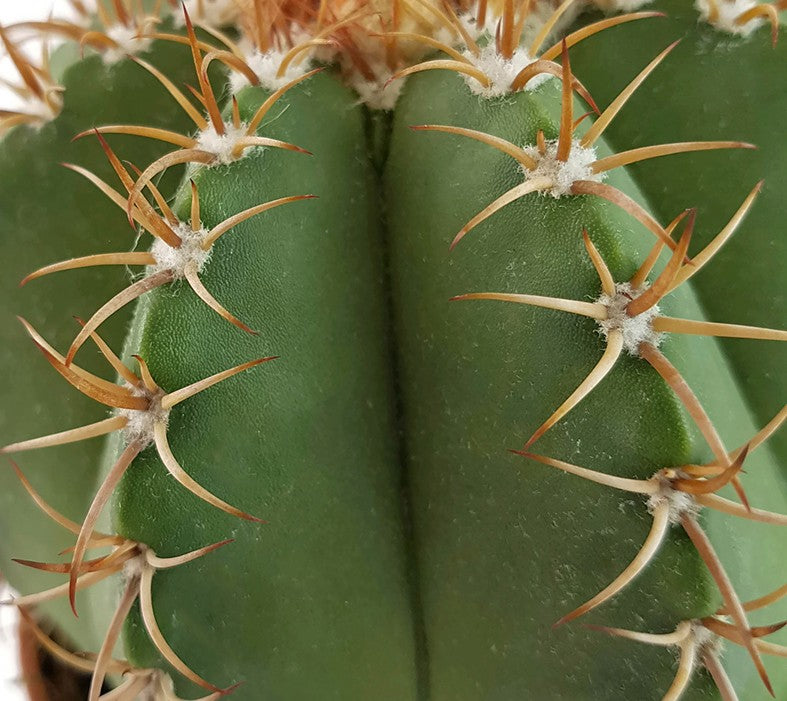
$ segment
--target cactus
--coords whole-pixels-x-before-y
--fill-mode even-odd
[[[88,313],[83,301],[121,290],[128,278],[123,269],[112,266],[32,281],[20,289],[19,282],[30,272],[61,257],[108,252],[118,247],[130,247],[134,236],[121,211],[110,200],[96,195],[95,186],[82,176],[109,178],[112,170],[98,144],[86,139],[74,141],[75,134],[99,124],[136,120],[158,128],[186,129],[189,123],[153,77],[130,60],[93,53],[80,60],[70,44],[58,48],[49,59],[49,75],[40,72],[47,67],[29,63],[17,47],[30,31],[29,27],[8,27],[1,35],[7,52],[18,62],[20,75],[31,98],[19,114],[6,114],[2,125],[9,130],[0,144],[3,171],[9,175],[0,197],[0,217],[3,229],[2,254],[9,271],[3,283],[2,362],[7,379],[1,408],[4,443],[28,431],[30,416],[16,410],[34,397],[33,411],[41,420],[36,428],[45,432],[102,419],[105,413],[89,400],[81,402],[69,393],[49,393],[52,378],[39,357],[30,353],[30,344],[14,316],[23,316],[58,346],[69,343],[76,327],[72,315]],[[52,578],[17,567],[8,559],[17,556],[45,558],[71,544],[60,528],[43,519],[9,468],[0,472],[2,503],[2,571],[17,587],[32,590],[48,587]],[[25,468],[34,474],[45,495],[61,495],[75,519],[83,512],[96,477],[101,451],[100,442],[62,447],[58,458],[75,467],[65,471],[49,452],[32,453],[25,457]],[[190,80],[192,75],[188,48],[162,41],[151,42],[139,58],[152,62],[178,83]],[[51,612],[64,630],[86,648],[101,641],[83,637],[87,631],[55,601]],[[165,152],[160,144],[136,141],[132,160],[142,166]],[[122,342],[129,317],[121,312],[102,330],[108,342],[116,346]],[[167,197],[176,190],[179,174],[172,174],[158,184]],[[85,368],[98,373],[104,366],[90,357]],[[118,143],[132,143],[134,137],[118,137]],[[29,121],[32,114],[32,125],[13,127],[16,122]],[[55,251],[44,240],[62,242]],[[71,33],[84,33],[84,29],[71,25]],[[69,25],[56,25],[54,29],[64,31]],[[56,306],[62,313],[50,313]]]
[[[716,258],[713,275],[698,276],[694,282],[701,301],[711,314],[765,326],[778,325],[784,292],[777,265],[783,249],[772,225],[781,206],[778,184],[785,178],[782,145],[778,137],[778,117],[787,107],[779,73],[787,60],[787,45],[770,41],[779,26],[761,19],[732,25],[740,34],[726,34],[707,20],[707,10],[715,5],[705,2],[706,13],[701,13],[686,2],[660,2],[647,7],[665,12],[668,17],[652,24],[646,35],[634,23],[623,28],[603,45],[594,38],[577,48],[573,62],[596,99],[606,102],[619,87],[609,80],[625,46],[629,61],[644,61],[661,46],[678,37],[683,40],[659,71],[654,73],[607,132],[610,142],[636,148],[667,139],[680,141],[698,138],[725,138],[726,134],[758,145],[756,151],[745,153],[709,154],[702,161],[686,158],[633,167],[634,175],[660,217],[688,206],[697,206],[702,227],[697,230],[700,245],[723,226],[728,203],[742,199],[753,183],[764,177],[763,191],[738,231]],[[783,347],[730,341],[722,344],[741,381],[741,387],[753,414],[763,423],[780,408],[785,389],[780,370],[785,361]],[[739,274],[741,260],[748,260],[747,273],[757,279],[763,301],[754,308],[725,294],[725,281]],[[692,115],[689,119],[645,120],[636,117],[665,94],[673,94],[681,103],[676,111]],[[748,13],[757,10],[766,17],[773,5],[752,3]],[[773,436],[774,444],[784,454],[787,446],[784,433]],[[740,69],[741,65],[757,67],[756,79]],[[708,177],[728,168],[736,177]],[[716,90],[706,78],[711,73],[720,89]],[[715,43],[721,44],[718,51],[708,50]]]
[[[23,594],[15,600],[44,649],[91,676],[89,698],[132,698],[373,699],[756,699],[787,692],[779,633],[785,612],[783,570],[769,566],[787,519],[776,435],[786,416],[777,381],[748,381],[777,369],[779,262],[771,255],[779,163],[773,112],[763,130],[729,129],[729,104],[720,100],[699,129],[674,132],[652,109],[683,115],[690,95],[663,99],[664,74],[701,85],[735,67],[754,76],[770,46],[766,23],[779,30],[775,6],[716,0],[704,12],[748,34],[740,40],[695,25],[694,12],[665,0],[659,10],[597,5],[629,14],[581,15],[572,3],[528,2],[241,2],[198,1],[170,10],[115,1],[99,7],[98,30],[56,21],[5,28],[0,35],[32,93],[54,101],[15,43],[24,31],[55,32],[104,54],[80,59],[68,46],[63,112],[29,118],[9,113],[1,167],[9,179],[23,166],[40,172],[35,188],[0,201],[1,216],[37,241],[17,264],[25,289],[5,296],[7,313],[32,317],[7,326],[7,374],[36,349],[47,361],[23,367],[28,389],[12,384],[2,433],[16,462],[3,474],[2,568]],[[716,252],[762,205],[768,222],[733,259]],[[53,372],[94,403],[75,404],[53,387],[45,412],[31,409]],[[755,313],[742,286],[749,263],[764,279]],[[38,622],[44,617],[71,635],[71,650],[50,640]],[[72,148],[77,175],[60,170],[51,158]],[[107,95],[121,89],[115,112],[102,111]],[[61,324],[67,311],[81,315],[79,329]],[[710,57],[695,66],[690,41]],[[69,238],[57,225],[81,221]],[[128,221],[137,229],[138,242],[128,245]],[[103,70],[106,89],[86,78]],[[761,156],[760,137],[776,142]]]

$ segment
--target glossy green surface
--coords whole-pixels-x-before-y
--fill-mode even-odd
[[[520,144],[533,143],[537,128],[554,137],[558,92],[549,84],[535,94],[484,102],[469,93],[461,78],[435,71],[412,78],[397,108],[385,179],[408,473],[430,668],[430,697],[433,701],[530,698],[561,699],[661,699],[675,671],[671,653],[602,636],[575,624],[552,630],[550,624],[604,587],[625,567],[643,540],[650,520],[641,498],[595,485],[511,454],[568,395],[600,357],[603,347],[592,320],[503,302],[448,302],[453,294],[484,291],[522,292],[588,300],[599,296],[599,283],[580,238],[585,226],[618,280],[628,279],[654,240],[617,209],[594,198],[554,199],[533,194],[510,205],[469,234],[450,254],[447,246],[463,223],[522,178],[512,158],[460,136],[409,131],[414,124],[448,124],[482,130]],[[533,447],[534,451],[619,475],[646,478],[662,467],[710,458],[706,446],[690,429],[677,400],[645,361],[625,356],[595,392]],[[679,529],[673,529],[667,544],[633,587],[589,616],[586,621],[659,632],[671,631],[680,619],[712,612],[719,598],[693,548]],[[672,337],[661,347],[683,371],[732,448],[756,430],[724,357],[713,340]],[[779,585],[772,573],[756,566],[778,542],[767,526],[758,530],[761,543],[735,548],[718,517],[705,520],[738,584],[751,593]],[[750,478],[769,507],[784,509],[784,494],[772,489],[777,468],[766,450]],[[702,312],[693,292],[683,289],[662,307],[673,314],[701,319]],[[739,663],[735,679],[753,700],[766,693],[748,679],[753,672]],[[715,697],[708,677],[696,675],[686,699]],[[620,173],[607,181],[635,195],[634,183]]]
[[[666,12],[669,17],[632,23],[598,34],[572,49],[572,67],[602,107],[609,103],[636,73],[672,41],[682,37],[681,43],[637,91],[605,133],[610,143],[619,150],[667,142],[724,139],[747,141],[757,145],[758,150],[695,153],[647,161],[631,167],[631,172],[661,220],[668,221],[684,208],[698,206],[698,225],[693,250],[697,250],[719,232],[757,181],[765,177],[765,187],[746,220],[708,268],[694,278],[696,291],[709,318],[718,321],[784,328],[787,243],[784,234],[784,194],[787,183],[787,145],[783,137],[783,121],[787,108],[787,44],[783,35],[775,47],[771,44],[769,27],[763,27],[744,39],[720,32],[699,20],[692,3],[685,0],[658,0],[647,7]],[[787,386],[785,345],[733,339],[722,342],[753,412],[762,426],[783,406]],[[781,458],[787,457],[787,433],[783,432],[772,440]]]
[[[0,445],[93,422],[106,416],[105,409],[67,386],[36,349],[14,315],[24,316],[57,348],[63,352],[79,329],[72,316],[88,317],[104,301],[129,283],[129,271],[120,267],[93,268],[57,274],[34,281],[20,289],[18,281],[38,267],[67,258],[103,252],[131,250],[136,236],[123,213],[83,177],[58,165],[66,161],[87,168],[115,186],[117,181],[96,139],[87,138],[71,143],[77,132],[104,124],[119,123],[144,124],[182,131],[190,129],[186,115],[152,76],[129,60],[107,67],[95,54],[63,71],[65,106],[58,118],[39,129],[18,127],[0,140],[0,257],[4,264],[0,287],[3,302],[0,314],[0,373],[4,377],[3,402],[0,406]],[[12,557],[53,561],[59,551],[74,543],[72,536],[54,524],[36,508],[8,466],[0,466],[0,572],[24,594],[60,584],[54,575],[38,573],[10,562]],[[90,503],[102,442],[96,440],[13,456],[36,488],[57,508],[79,522]],[[181,83],[191,79],[188,49],[160,42],[144,57]],[[76,621],[64,602],[42,609],[81,645],[94,647],[103,625],[85,639],[93,611],[83,604],[81,621]],[[121,135],[111,140],[121,157],[143,166],[166,151],[168,145]],[[118,313],[100,332],[115,347],[120,346],[130,314]],[[92,346],[79,358],[86,368],[112,378],[112,372]],[[161,185],[165,192],[174,190],[178,175],[173,171]]]
[[[293,89],[275,108],[265,135],[290,141],[314,152],[312,157],[267,148],[229,166],[195,172],[205,226],[211,227],[236,212],[277,197],[312,193],[321,199],[286,205],[248,221],[220,239],[201,278],[214,295],[260,333],[252,337],[218,318],[182,283],[149,295],[137,312],[127,350],[143,355],[160,385],[168,391],[255,357],[277,355],[281,357],[180,404],[171,415],[169,434],[174,455],[194,478],[224,499],[271,522],[264,526],[236,520],[202,503],[171,480],[151,448],[134,463],[116,499],[116,525],[121,533],[147,543],[162,555],[178,554],[217,540],[235,537],[235,542],[196,564],[156,575],[154,602],[167,641],[202,676],[222,686],[243,680],[234,699],[372,699],[406,701],[416,697],[416,660],[400,494],[401,490],[385,302],[378,194],[366,151],[363,113],[350,92],[325,73]],[[127,636],[127,651],[133,661],[145,665],[156,659],[144,633],[133,622]],[[241,114],[251,115],[266,94],[252,88],[240,94]],[[177,210],[185,215],[188,203],[181,198]]]

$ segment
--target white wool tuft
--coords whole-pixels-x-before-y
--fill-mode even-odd
[[[126,581],[127,581],[133,578],[141,576],[145,567],[144,553],[130,559],[124,563],[123,570],[123,575]]]
[[[404,86],[405,80],[400,79],[389,83],[385,83],[391,75],[389,71],[387,77],[385,73],[378,81],[370,81],[357,74],[352,75],[349,83],[358,94],[361,102],[371,109],[387,111],[393,110]]]
[[[162,697],[159,686],[155,678],[156,677],[151,677],[147,684],[138,694],[137,701],[160,701],[161,698],[176,698],[174,691],[174,685],[167,695]]]
[[[101,54],[103,62],[109,65],[116,63],[130,55],[135,55],[147,51],[152,43],[152,39],[139,37],[139,34],[141,30],[135,27],[127,27],[123,25],[115,25],[106,29],[106,35],[115,42],[119,46],[108,49]]]
[[[329,41],[325,44],[318,44],[310,47],[298,55],[295,60],[298,62],[303,61],[311,64],[312,68],[314,63],[325,64],[330,64],[335,62],[340,51],[337,44]],[[307,28],[302,27],[296,23],[290,26],[290,45],[296,47],[316,39],[314,33]],[[243,41],[241,41],[240,46],[243,51]]]
[[[458,18],[463,28],[472,39],[476,41],[478,40],[487,33],[487,29],[479,27],[476,19],[477,15],[477,9],[475,10],[458,14]],[[450,45],[458,43],[454,32],[452,33],[453,39],[442,42]]]
[[[488,77],[491,83],[490,87],[485,87],[473,77],[463,74],[465,81],[472,92],[487,98],[497,97],[511,93],[511,84],[520,71],[535,61],[524,48],[518,48],[510,60],[499,54],[493,42],[481,49],[481,56],[476,56],[469,50],[464,51],[463,55]],[[524,90],[532,90],[553,77],[548,74],[539,74],[527,83]]]
[[[220,136],[211,124],[204,130],[198,134],[195,148],[215,155],[217,163],[225,165],[239,159],[233,155],[233,151],[239,140],[246,138],[246,131],[247,125],[241,124],[237,129],[230,123],[224,123],[225,133]]]
[[[144,411],[129,409],[120,409],[117,413],[126,418],[128,422],[122,431],[126,445],[136,441],[140,442],[146,447],[154,442],[154,427],[155,419],[148,411]]]
[[[350,85],[359,95],[359,102],[367,106],[371,109],[389,111],[393,110],[404,87],[405,79],[390,80],[394,74],[388,66],[383,57],[368,61],[368,65],[375,78],[371,80],[367,79],[357,71],[348,72],[348,81]]]
[[[210,27],[219,28],[233,24],[240,14],[241,7],[237,0],[185,0],[185,5],[190,17],[197,23]],[[177,11],[173,13],[174,20],[177,26],[184,26],[185,20],[182,11]]]
[[[654,0],[595,0],[595,4],[602,10],[609,13],[628,12],[633,12],[646,5],[651,4]]]
[[[742,25],[736,23],[736,19],[742,14],[759,4],[758,0],[718,0],[714,3],[710,0],[696,0],[695,7],[699,12],[702,20],[712,24],[716,29],[737,35],[746,37],[763,24],[765,20],[761,18],[755,18]],[[714,20],[710,19],[714,9],[714,4],[718,10],[718,15]]]
[[[527,46],[536,38],[543,28],[553,17],[559,3],[541,2],[535,2],[527,16],[523,27],[521,44]],[[542,51],[567,34],[567,30],[584,10],[583,3],[574,2],[572,6],[562,11],[560,18],[545,38],[538,51]],[[652,0],[637,0],[641,3],[654,1]]]
[[[658,506],[663,505],[665,501],[669,503],[669,522],[673,525],[678,525],[683,517],[688,514],[695,515],[699,513],[700,507],[692,495],[672,488],[667,480],[663,478],[661,489],[650,497],[647,502],[647,507],[651,514]]]
[[[556,199],[568,194],[573,184],[579,180],[588,180],[601,183],[606,177],[606,173],[594,173],[591,166],[597,159],[595,149],[581,146],[578,140],[573,140],[568,158],[564,162],[557,159],[558,140],[551,140],[546,142],[546,151],[544,155],[540,153],[537,146],[525,146],[524,151],[538,162],[538,166],[533,170],[522,169],[528,180],[538,177],[547,177],[555,184],[549,190],[545,190],[542,194],[550,193]]]
[[[476,41],[484,37],[488,39],[490,43],[494,43],[494,36],[495,28],[500,18],[500,7],[494,8],[488,4],[485,26],[479,27],[476,19],[480,2],[475,2],[467,11],[459,14],[458,18],[466,32]],[[549,2],[532,3],[524,22],[521,45],[528,45],[539,33],[545,24],[551,19],[555,12],[557,3],[553,4]],[[563,11],[559,20],[545,40],[547,46],[555,40],[550,41],[553,37],[562,36],[564,30],[573,22],[583,9],[583,3],[575,2],[573,7]],[[455,39],[444,43],[451,45],[457,43]],[[639,0],[639,2],[648,1],[653,0]]]
[[[692,627],[693,636],[698,649],[703,653],[709,653],[717,657],[723,654],[725,641],[722,637],[713,632],[697,621]]]
[[[127,445],[133,442],[140,442],[144,448],[154,443],[154,425],[159,422],[168,423],[169,411],[161,407],[161,396],[152,398],[150,406],[147,410],[121,409],[116,410],[117,415],[125,417],[128,423],[122,430],[123,437]],[[135,396],[150,396],[147,392],[127,384],[126,387],[133,391]]]
[[[440,26],[432,35],[435,40],[447,46],[454,47],[461,44],[461,39],[458,38],[455,31],[450,30],[444,26]]]
[[[251,47],[242,47],[245,62],[257,77],[262,87],[272,91],[277,90],[293,80],[302,76],[312,68],[310,59],[290,62],[285,72],[280,78],[277,74],[280,66],[285,56],[285,52],[273,49],[263,53]],[[230,75],[230,85],[233,95],[249,85],[249,81],[245,75],[233,70]]]
[[[171,699],[176,698],[174,683],[170,676],[165,673],[161,670],[156,669],[151,676],[151,682],[148,687],[151,695],[149,699],[143,697],[140,701],[161,701],[161,690],[164,690],[164,698]]]
[[[156,260],[156,264],[152,267],[152,273],[168,270],[173,272],[175,280],[184,277],[184,270],[187,264],[193,262],[197,263],[197,271],[201,272],[211,255],[212,250],[205,250],[200,246],[209,233],[204,229],[194,230],[186,223],[181,222],[175,232],[182,238],[182,245],[176,249],[160,239],[155,239],[150,251]]]
[[[622,331],[624,349],[633,356],[638,356],[641,343],[646,342],[656,347],[660,344],[663,334],[654,331],[652,327],[653,320],[660,315],[658,304],[634,317],[629,316],[626,310],[628,303],[642,294],[647,290],[647,285],[635,289],[628,282],[616,284],[616,293],[613,297],[603,294],[596,300],[608,309],[608,319],[597,321],[600,331],[605,338],[611,330],[618,329]]]
[[[711,646],[715,646],[719,638],[716,634],[701,624],[698,623],[693,626],[692,632],[696,643],[699,647],[704,648]]]

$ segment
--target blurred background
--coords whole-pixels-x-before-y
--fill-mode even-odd
[[[0,610],[0,699],[11,701],[27,701],[27,696],[20,683],[20,666],[18,648],[18,633],[17,629],[18,617],[13,607],[3,606]],[[7,599],[12,592],[4,583],[0,583],[0,600]]]
[[[14,607],[0,606],[0,701],[28,701],[28,696],[20,681],[21,677],[19,654],[18,618]],[[23,2],[5,0],[0,3],[0,22],[3,26],[23,20],[45,19],[51,14],[56,17],[73,17],[74,14],[67,0],[27,0]],[[0,65],[0,108],[5,109],[19,105],[17,97],[2,81],[18,82],[18,76],[12,63],[3,50]],[[40,42],[30,41],[25,44],[24,50],[32,56],[39,56],[42,48]],[[13,593],[4,582],[0,580],[0,600],[7,600]]]
[[[25,0],[21,2],[17,0],[1,0],[0,5],[0,23],[4,26],[19,21],[35,19],[39,20],[46,19],[50,14],[59,18],[72,18],[76,15],[67,0]],[[3,50],[0,62],[0,79],[15,81],[19,78],[12,63]],[[4,85],[0,84],[0,108],[4,109],[19,104],[15,94]],[[41,48],[41,43],[31,40],[25,44],[25,51],[32,56],[40,56]]]

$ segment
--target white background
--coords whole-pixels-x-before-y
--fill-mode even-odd
[[[34,19],[43,20],[52,12],[54,17],[62,18],[74,16],[67,0],[0,0],[0,23],[4,26],[15,22]],[[4,50],[0,54],[0,77],[8,80],[17,81],[18,77],[12,63],[7,57]],[[4,86],[0,86],[0,108],[6,109],[10,107],[15,107],[19,104],[14,95],[7,90]],[[35,58],[40,55],[40,44],[31,41],[25,43],[25,51]],[[0,697],[5,701],[5,696]]]
[[[4,701],[27,701],[27,696],[22,689],[19,683],[19,664],[17,650],[16,629],[17,617],[15,609],[9,606],[2,606],[0,610],[0,698]],[[0,584],[0,600],[7,599],[11,592],[4,584]]]

